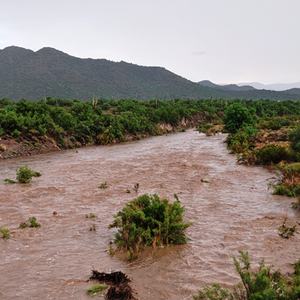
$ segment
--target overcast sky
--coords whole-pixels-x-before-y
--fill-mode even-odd
[[[146,66],[160,66],[192,81],[210,80],[216,83],[260,82],[266,84],[300,82],[300,0],[133,0],[53,0],[49,1],[37,0],[0,0],[1,7],[0,28],[0,49],[13,45],[30,49],[36,51],[44,47],[52,47],[77,57],[86,58],[104,58],[115,61],[124,61]]]

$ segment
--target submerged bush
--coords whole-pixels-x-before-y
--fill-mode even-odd
[[[258,271],[254,272],[250,271],[251,264],[249,259],[248,252],[239,251],[242,257],[238,260],[234,257],[234,262],[235,268],[242,281],[233,287],[233,291],[232,292],[215,283],[210,286],[205,286],[200,290],[198,291],[198,295],[193,297],[194,299],[213,300],[270,300],[274,299],[287,300],[298,300],[300,296],[300,261],[296,261],[294,265],[294,274],[291,279],[282,275],[279,270],[272,273],[270,269],[274,266],[265,266],[263,259],[261,262]]]
[[[38,172],[30,170],[26,164],[25,167],[20,167],[18,171],[17,169],[17,176],[16,178],[19,183],[29,183],[32,179],[32,177],[39,177],[42,175]]]
[[[192,223],[184,223],[182,222],[185,209],[179,202],[170,203],[168,199],[160,199],[155,193],[153,196],[145,194],[129,202],[118,214],[114,216],[115,220],[110,226],[119,228],[119,229],[115,237],[115,245],[121,250],[129,251],[129,256],[132,259],[133,252],[142,250],[146,246],[156,246],[174,244],[184,244],[188,242],[184,232],[185,229],[192,225]]]
[[[41,227],[41,224],[37,223],[36,221],[37,221],[35,217],[31,217],[29,218],[30,226],[28,227],[35,228]]]
[[[280,182],[273,186],[274,190],[273,194],[276,195],[284,195],[290,197],[299,197],[300,195],[300,165],[299,163],[295,163],[290,165],[288,164],[280,164],[275,167],[277,169],[282,173],[283,177],[282,182]],[[294,205],[297,206],[299,205]]]
[[[7,239],[9,238],[11,234],[10,235],[10,231],[9,229],[4,227],[0,227],[0,233],[2,233],[2,237],[3,239]]]

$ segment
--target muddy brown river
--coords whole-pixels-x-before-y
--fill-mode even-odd
[[[85,288],[92,284],[87,281],[93,268],[106,272],[121,270],[134,280],[132,285],[141,300],[166,299],[178,300],[191,299],[202,285],[217,282],[228,287],[240,281],[234,269],[232,257],[238,255],[238,249],[248,250],[254,266],[264,257],[268,265],[272,263],[284,273],[292,272],[294,261],[300,258],[300,235],[296,234],[293,238],[286,240],[278,236],[278,229],[286,212],[291,225],[300,220],[300,213],[291,207],[291,198],[272,195],[267,183],[276,181],[278,174],[269,168],[244,166],[236,164],[236,156],[229,154],[224,143],[225,135],[207,137],[191,129],[186,132],[153,137],[136,142],[110,146],[83,148],[55,153],[0,162],[0,226],[9,228],[13,234],[8,241],[0,240],[0,299],[91,299],[85,293]],[[181,202],[186,208],[185,221],[195,222],[187,231],[187,235],[191,240],[185,245],[166,248],[149,248],[141,254],[139,259],[129,263],[121,253],[111,257],[107,251],[116,231],[107,227],[113,220],[112,215],[118,212],[127,202],[144,193],[154,194],[174,200],[173,193],[177,194]],[[5,178],[15,179],[16,169],[27,164],[33,170],[43,173],[41,178],[33,178],[32,183],[10,185],[3,182]],[[43,227],[18,229],[19,224],[26,221],[33,215]],[[135,183],[141,184],[138,192],[125,193],[126,189],[132,189]],[[105,180],[110,186],[105,189],[97,189]],[[85,218],[89,213],[97,215],[95,219]],[[96,231],[89,230],[92,225],[96,226]],[[201,183],[202,178],[210,183]],[[58,215],[54,216],[52,211],[57,211]]]

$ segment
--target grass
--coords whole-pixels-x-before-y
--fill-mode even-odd
[[[106,289],[107,287],[108,289],[108,286],[100,284],[96,284],[98,285],[94,285],[86,289],[86,293],[89,295],[93,295]]]
[[[130,190],[128,189],[127,188],[126,193],[130,193]]]
[[[88,214],[90,215],[86,215],[86,218],[95,218],[96,216],[92,213]]]
[[[147,246],[153,246],[153,247],[172,244],[186,244],[188,239],[186,237],[183,231],[194,223],[182,223],[185,209],[178,201],[171,203],[166,199],[160,199],[156,194],[152,195],[144,194],[126,204],[126,206],[114,216],[114,222],[109,227],[117,227],[119,229],[115,236],[115,242],[117,249],[127,252],[127,259],[130,260],[136,258],[135,252],[142,251]]]
[[[108,187],[108,186],[107,182],[103,183],[97,188],[99,188],[103,189]]]
[[[10,231],[9,229],[4,227],[0,227],[0,233],[2,233],[2,237],[3,239],[7,239],[9,238],[11,234],[10,235]]]
[[[203,179],[201,179],[201,182],[204,183],[209,183],[209,182]]]

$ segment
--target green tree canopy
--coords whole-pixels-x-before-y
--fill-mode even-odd
[[[225,116],[224,116],[223,120],[225,124],[225,129],[230,133],[236,133],[240,128],[254,125],[257,121],[257,116],[253,115],[255,114],[255,110],[254,108],[250,108],[244,107],[242,103],[240,101],[229,106],[225,112]]]

